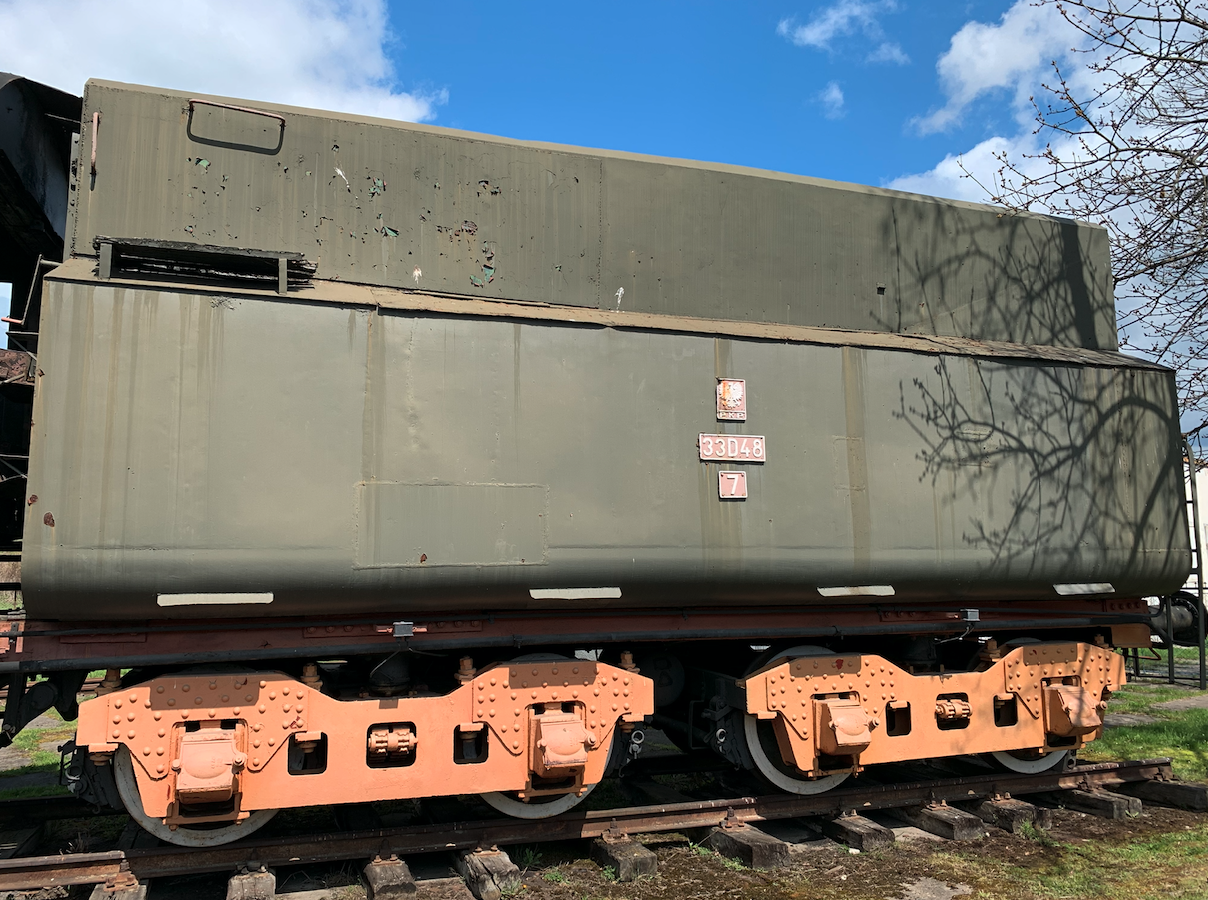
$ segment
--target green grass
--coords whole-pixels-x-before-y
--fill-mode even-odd
[[[58,784],[50,785],[37,785],[5,790],[0,790],[0,800],[20,799],[32,797],[67,796],[71,793],[67,787]]]
[[[513,861],[520,869],[525,870],[539,867],[543,859],[543,853],[535,846],[529,846],[525,845],[513,849],[510,854]]]
[[[30,771],[57,771],[60,759],[59,752],[40,749],[41,744],[53,741],[63,743],[75,734],[75,723],[64,723],[57,712],[52,709],[43,714],[47,718],[54,719],[59,725],[43,728],[27,728],[18,734],[14,740],[12,746],[28,755],[31,761],[30,765],[8,771],[2,774],[20,774]]]
[[[936,860],[951,867],[953,875],[986,885],[1011,885],[1016,895],[1079,900],[1083,898],[1111,898],[1121,900],[1186,900],[1205,897],[1208,878],[1208,824],[1185,830],[1146,837],[1115,846],[1099,841],[1076,844],[1050,843],[1043,852],[1043,858],[1028,866],[974,852],[938,853]],[[1002,896],[994,889],[993,896]]]
[[[57,712],[52,709],[42,715],[54,721],[55,725],[42,728],[27,728],[18,734],[12,743],[13,747],[27,756],[31,760],[28,764],[0,771],[0,784],[5,777],[33,774],[58,775],[61,754],[54,750],[43,750],[41,744],[51,742],[62,744],[75,734],[75,722],[64,722]],[[57,784],[46,784],[0,790],[0,799],[18,799],[23,797],[68,794],[67,789]]]
[[[1175,777],[1192,781],[1208,781],[1208,710],[1192,710],[1152,724],[1107,729],[1102,737],[1096,740],[1079,753],[1079,758],[1088,761],[1144,759],[1170,756]]]
[[[55,750],[43,750],[41,744],[51,742],[62,744],[75,734],[75,723],[65,723],[53,709],[43,714],[58,724],[43,728],[27,728],[18,734],[12,743],[12,747],[27,756],[31,762],[24,765],[0,771],[0,778],[31,774],[48,774],[57,775],[60,763],[60,754]],[[0,798],[11,798],[57,792],[49,786],[31,789],[21,788],[10,790],[0,790]]]
[[[1185,688],[1143,683],[1131,683],[1113,693],[1108,705],[1108,713],[1136,713],[1159,716],[1163,711],[1153,711],[1152,706],[1168,701],[1198,696],[1198,692],[1190,692]]]
[[[1088,761],[1171,757],[1175,775],[1185,780],[1208,781],[1208,709],[1196,709],[1177,712],[1155,708],[1157,704],[1170,700],[1198,696],[1198,694],[1171,687],[1130,684],[1114,694],[1108,705],[1108,713],[1144,714],[1156,718],[1157,722],[1145,725],[1109,728],[1096,740],[1079,753],[1079,758]]]
[[[1199,657],[1199,647],[1185,647],[1175,646],[1175,655],[1176,659],[1190,659],[1198,661]]]

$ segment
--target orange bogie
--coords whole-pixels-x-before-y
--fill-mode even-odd
[[[282,673],[184,674],[160,677],[81,703],[77,739],[97,762],[106,762],[124,746],[130,756],[145,814],[171,825],[242,820],[255,810],[492,792],[517,792],[523,800],[544,794],[582,793],[603,778],[615,732],[654,713],[653,682],[636,672],[587,660],[501,664],[476,673],[447,695],[339,700]]]
[[[915,675],[876,655],[814,655],[779,661],[743,679],[748,713],[762,720],[772,720],[783,762],[809,775],[856,770],[871,764],[969,754],[1024,751],[1047,752],[1077,749],[1099,734],[1107,695],[1125,683],[1124,658],[1107,648],[1085,643],[1027,643],[1001,655],[992,644],[984,657],[985,666],[981,671]]]

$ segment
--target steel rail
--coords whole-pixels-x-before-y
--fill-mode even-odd
[[[923,781],[834,790],[817,796],[779,795],[688,802],[570,813],[547,820],[493,819],[330,834],[317,834],[245,841],[206,850],[166,847],[0,860],[0,890],[21,890],[226,871],[233,872],[243,866],[284,866],[474,848],[484,846],[595,838],[608,834],[637,834],[783,819],[975,799],[1005,793],[1020,795],[1058,790],[1087,789],[1173,777],[1169,758],[1087,765],[1064,771],[1032,775],[999,772]]]

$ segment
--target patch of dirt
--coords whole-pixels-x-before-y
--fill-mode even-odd
[[[960,869],[958,878],[951,855],[966,852],[1011,862],[1026,869],[1041,869],[1057,863],[1064,851],[1029,838],[992,829],[989,836],[977,842],[901,841],[885,851],[855,854],[843,846],[822,840],[800,845],[801,851],[792,853],[790,867],[773,871],[746,870],[677,836],[650,836],[646,845],[658,855],[658,872],[654,877],[624,884],[610,881],[599,867],[584,858],[588,849],[584,843],[563,844],[558,855],[566,861],[554,866],[558,856],[548,855],[546,868],[525,871],[523,897],[544,900],[673,900],[887,900],[957,900],[972,893],[997,898],[1031,897],[1024,888],[1000,882],[989,870],[981,877],[976,870]],[[1071,844],[1093,841],[1116,845],[1203,824],[1203,816],[1148,805],[1140,817],[1116,822],[1062,809],[1054,810],[1053,841]]]
[[[1091,840],[1102,840],[1120,844],[1158,834],[1182,830],[1204,824],[1204,815],[1144,803],[1141,816],[1120,820],[1109,820],[1066,809],[1058,809],[1053,811],[1053,826],[1049,833],[1053,839],[1073,843]]]
[[[46,772],[33,772],[19,775],[0,777],[0,792],[33,787],[54,787],[58,785],[58,774]]]
[[[1104,724],[1107,728],[1126,727],[1132,727],[1156,723],[1161,720],[1148,715],[1137,713],[1109,713],[1104,718]]]
[[[22,767],[31,764],[31,759],[29,755],[25,750],[10,745],[0,749],[0,771],[5,771]]]
[[[0,749],[0,771],[18,768],[31,764],[31,758],[28,751],[9,744],[9,746]],[[63,722],[45,715],[41,715],[34,719],[26,726],[26,730],[32,729],[63,728]],[[63,741],[55,741],[51,752],[57,752],[57,745]]]
[[[961,884],[950,885],[929,877],[924,877],[918,881],[906,886],[901,900],[950,900],[971,893],[973,889],[969,885]]]
[[[1179,698],[1159,703],[1153,704],[1151,708],[1169,711],[1184,711],[1196,709],[1208,709],[1208,694],[1203,694],[1196,696]]]

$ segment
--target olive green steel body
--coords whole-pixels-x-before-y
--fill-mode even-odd
[[[1058,599],[1057,584],[1100,585],[1099,592],[1136,596],[1176,589],[1189,569],[1177,411],[1171,372],[1117,354],[1105,233],[1077,223],[753,170],[509,141],[427,127],[273,107],[277,118],[190,102],[188,95],[90,81],[80,148],[91,148],[93,112],[100,113],[95,178],[83,165],[70,225],[73,259],[48,278],[43,307],[23,559],[25,603],[35,617],[104,619],[555,607],[824,602],[818,588],[891,586],[897,598]],[[313,283],[286,293],[177,280],[101,279],[91,256],[96,238],[174,241],[304,255],[318,266]],[[700,462],[698,433],[766,436],[765,463]],[[746,379],[747,421],[716,421],[717,377]],[[719,498],[719,469],[745,470],[750,496],[738,502]],[[164,595],[203,595],[180,606]]]

